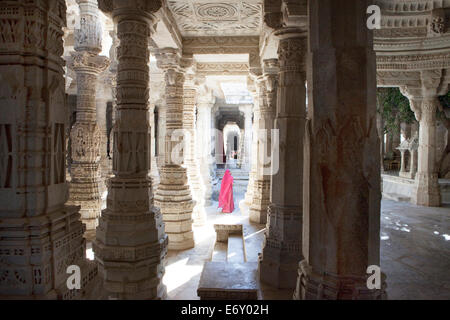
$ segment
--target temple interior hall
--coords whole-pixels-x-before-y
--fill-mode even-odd
[[[229,0],[1,0],[0,5],[0,300],[420,300],[450,300],[450,9],[450,0]]]

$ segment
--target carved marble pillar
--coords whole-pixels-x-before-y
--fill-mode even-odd
[[[244,202],[249,208],[251,205],[253,200],[254,184],[256,178],[257,162],[257,137],[259,126],[259,120],[260,116],[259,107],[259,99],[256,91],[256,87],[253,85],[249,86],[249,90],[253,97],[253,113],[252,136],[251,147],[250,162],[250,166],[249,179],[247,187],[247,190],[245,194]]]
[[[242,169],[244,156],[244,146],[245,136],[244,129],[239,129],[239,138],[237,154],[238,153],[237,163],[239,168]]]
[[[370,1],[348,0],[344,3],[331,0],[309,2],[309,22],[310,42],[308,83],[309,101],[305,140],[303,250],[304,260],[300,263],[297,288],[293,298],[302,299],[379,299],[383,297],[385,285],[382,277],[380,290],[367,288],[367,268],[371,265],[380,266],[380,164],[379,141],[376,125],[376,76],[375,55],[373,51],[372,32],[366,28],[366,10]],[[329,90],[325,96],[322,90]]]
[[[305,66],[307,43],[307,33],[295,28],[279,29],[275,34],[280,38],[278,53],[280,67],[275,124],[275,130],[279,130],[279,168],[271,174],[271,202],[268,209],[267,224],[262,253],[260,257],[259,266],[260,280],[277,288],[295,288],[298,264],[302,257],[302,209],[303,147],[303,139],[305,130],[306,96],[306,90],[305,86],[306,76]]]
[[[406,164],[405,151],[407,150],[400,150],[401,156],[401,163],[400,172],[400,176],[404,175],[406,172]]]
[[[159,172],[160,174],[165,161],[166,135],[166,121],[167,111],[167,107],[164,103],[164,105],[159,105],[158,108],[158,120],[157,127],[159,135],[158,138],[158,151],[157,164]]]
[[[252,136],[252,105],[246,105],[239,108],[239,109],[244,115],[244,127],[243,146],[243,150],[242,169],[246,171],[250,171],[251,163]]]
[[[197,152],[199,164],[202,169],[201,172],[201,176],[203,180],[204,188],[205,207],[211,205],[212,187],[211,167],[214,162],[211,153],[212,139],[211,137],[213,133],[211,129],[212,114],[212,110],[215,100],[213,95],[206,95],[202,96],[198,96],[197,101]]]
[[[182,250],[194,247],[194,241],[192,227],[192,214],[194,205],[188,183],[187,169],[180,165],[183,159],[183,154],[181,154],[179,147],[181,143],[177,137],[182,137],[182,132],[179,132],[183,125],[183,87],[185,79],[184,73],[180,66],[180,56],[178,51],[174,49],[160,49],[156,55],[158,67],[164,70],[166,83],[165,94],[167,107],[166,112],[165,159],[164,164],[160,171],[160,184],[155,196],[155,203],[161,210],[165,224],[165,230],[169,238],[169,249],[174,250]]]
[[[110,171],[110,162],[108,156],[107,141],[108,143],[107,122],[107,111],[108,97],[104,96],[105,89],[104,87],[101,95],[99,95],[99,90],[97,90],[96,105],[97,124],[99,128],[100,134],[100,138],[99,151],[100,155],[99,166],[99,172],[101,180],[99,184],[100,190],[100,194],[102,198],[104,194],[107,189],[106,185],[106,181],[109,177]],[[101,85],[105,87],[105,85],[102,81],[98,81],[97,86]]]
[[[414,198],[417,205],[436,207],[440,206],[441,201],[436,162],[436,113],[439,103],[437,96],[431,97],[424,97],[420,100],[416,100],[413,102],[416,113],[416,117],[419,122],[419,137],[418,160],[418,164],[416,178],[417,191]],[[420,106],[416,107],[418,103]]]
[[[101,210],[102,204],[101,195],[103,190],[99,167],[100,163],[101,130],[97,123],[96,96],[98,75],[107,68],[109,61],[106,57],[97,55],[101,50],[101,28],[98,13],[97,2],[92,0],[76,0],[80,8],[80,29],[75,30],[75,51],[69,64],[70,68],[74,70],[77,76],[77,100],[76,121],[70,132],[72,153],[71,176],[68,205],[81,205],[80,213],[87,230],[95,230]]]
[[[117,50],[118,65],[117,82],[117,116],[114,128],[113,165],[114,174],[108,184],[107,208],[102,212],[93,247],[103,281],[103,287],[110,299],[157,299],[166,297],[166,290],[161,281],[164,273],[163,259],[166,254],[168,238],[164,232],[164,224],[161,213],[153,204],[153,195],[151,179],[148,175],[151,163],[151,131],[148,112],[149,90],[149,43],[156,19],[152,13],[159,9],[152,6],[155,2],[147,2],[139,9],[122,1],[112,1],[112,13],[120,44]]]
[[[257,148],[257,165],[252,202],[249,213],[249,218],[251,222],[262,224],[267,223],[267,209],[270,202],[270,182],[272,142],[272,137],[274,125],[274,118],[276,110],[278,77],[279,67],[276,59],[264,60],[264,73],[257,81],[258,85],[260,113],[258,128],[258,134],[254,139],[258,139]]]
[[[185,143],[184,156],[184,163],[187,170],[188,177],[188,181],[195,205],[193,209],[193,222],[197,225],[202,225],[206,222],[205,199],[205,188],[200,173],[200,167],[196,157],[196,104],[197,92],[194,74],[186,74],[183,91],[184,92],[183,103],[183,128],[186,134],[184,138]]]
[[[85,259],[86,242],[83,236],[85,228],[81,221],[77,207],[65,205],[69,194],[65,171],[66,145],[65,140],[69,125],[69,111],[65,96],[64,61],[61,57],[63,53],[63,27],[66,23],[66,5],[64,0],[44,1],[0,1],[0,20],[9,26],[2,29],[0,45],[0,236],[0,299],[74,299],[83,298],[83,293],[92,290],[91,283],[96,280],[97,266]],[[82,290],[68,290],[66,282],[68,277],[67,268],[71,264],[80,266]]]
[[[401,88],[402,93],[409,98],[411,108],[414,112],[419,125],[419,135],[418,158],[416,180],[416,190],[413,195],[412,202],[418,205],[433,207],[437,207],[441,205],[441,200],[440,189],[438,179],[438,169],[436,163],[436,133],[437,127],[436,114],[439,104],[438,96],[444,94],[448,91],[448,84],[442,81],[443,75],[442,70],[428,70],[421,72],[421,88],[407,87]]]

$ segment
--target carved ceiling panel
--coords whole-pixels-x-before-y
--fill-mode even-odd
[[[262,0],[232,1],[217,1],[211,0],[207,1],[189,0],[169,0],[168,5],[183,36],[191,37],[202,36],[259,35],[262,24]]]

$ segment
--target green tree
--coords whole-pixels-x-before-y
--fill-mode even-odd
[[[377,92],[378,106],[378,111],[381,115],[384,121],[385,125],[384,129],[385,133],[391,133],[398,131],[401,123],[405,123],[410,124],[415,121],[415,116],[413,112],[410,107],[409,99],[402,95],[399,88],[378,88]]]

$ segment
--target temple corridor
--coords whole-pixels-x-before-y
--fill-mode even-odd
[[[450,299],[450,21],[450,0],[1,0],[0,5],[0,300],[325,300]]]

